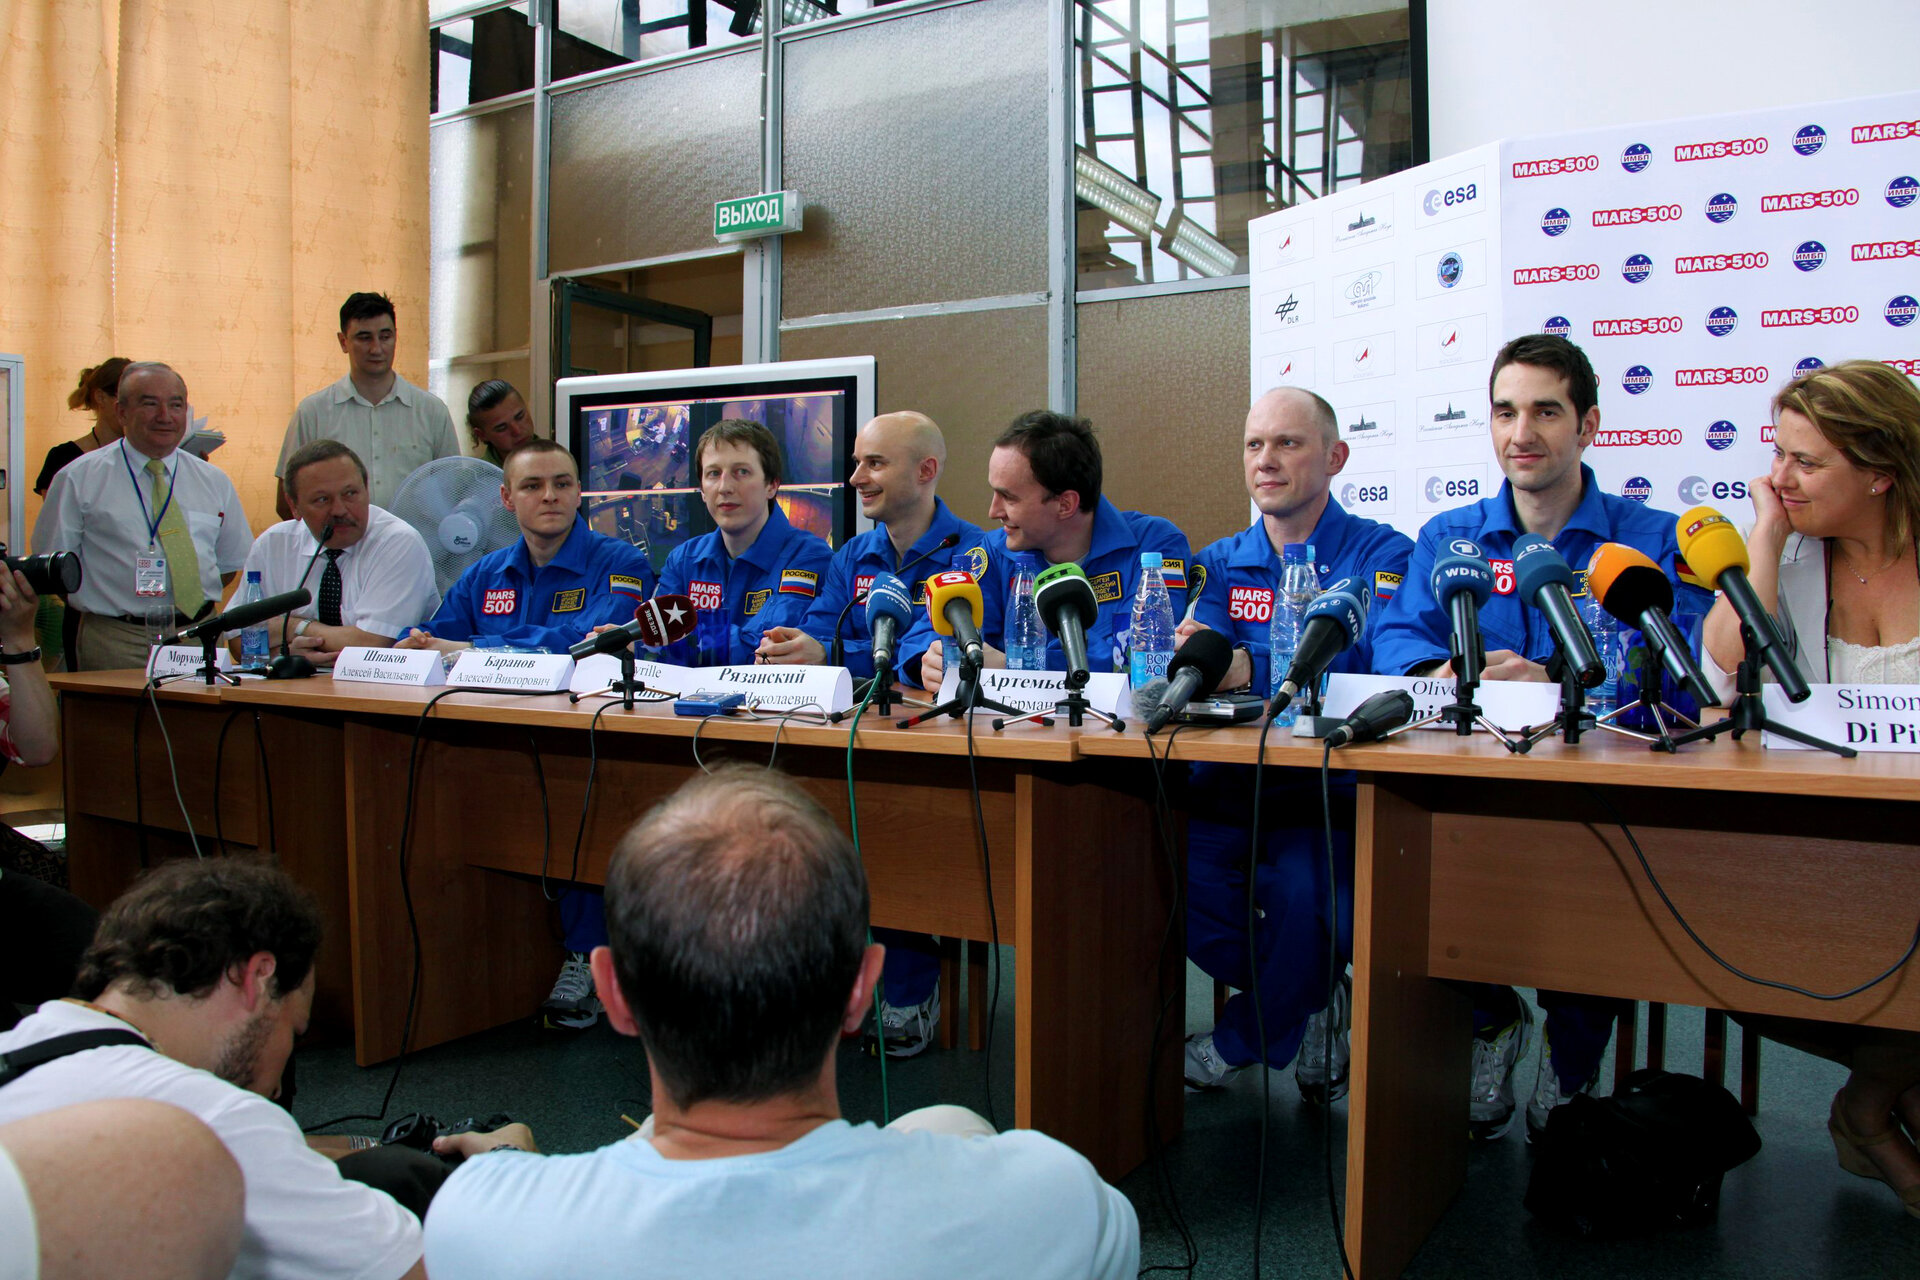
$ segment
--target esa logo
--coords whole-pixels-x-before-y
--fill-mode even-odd
[[[1421,203],[1422,211],[1429,217],[1437,216],[1443,208],[1450,209],[1466,205],[1477,199],[1477,183],[1470,183],[1444,190],[1438,189],[1428,190]]]
[[[1826,260],[1827,250],[1820,241],[1808,240],[1798,245],[1793,256],[1793,265],[1802,272],[1811,272],[1820,268]]]
[[[1911,205],[1920,194],[1920,182],[1910,176],[1899,176],[1889,182],[1883,193],[1887,205],[1896,208],[1905,208]]]
[[[1794,376],[1797,377],[1824,367],[1824,362],[1817,357],[1810,356],[1801,359],[1794,365]]]
[[[1722,419],[1711,423],[1705,433],[1705,440],[1709,447],[1716,451],[1723,451],[1733,445],[1737,439],[1737,429],[1731,421]]]
[[[1678,487],[1678,494],[1681,501],[1688,504],[1699,504],[1709,500],[1724,501],[1745,499],[1748,495],[1748,487],[1745,481],[1710,481],[1698,476],[1688,476],[1681,481]]]
[[[1827,137],[1826,131],[1818,124],[1810,124],[1803,127],[1796,132],[1793,144],[1794,151],[1802,156],[1811,156],[1818,153],[1824,147]]]
[[[1448,478],[1438,474],[1430,474],[1424,481],[1423,491],[1428,502],[1439,502],[1452,499],[1470,499],[1480,497],[1480,480],[1473,477]]]
[[[1622,264],[1622,277],[1629,283],[1637,284],[1645,281],[1650,275],[1653,269],[1652,259],[1646,254],[1635,254],[1628,257]]]
[[[1626,499],[1643,504],[1650,500],[1652,489],[1650,481],[1644,477],[1636,476],[1627,480],[1622,487],[1621,494]]]
[[[1891,326],[1904,327],[1912,323],[1920,310],[1920,303],[1912,296],[1903,294],[1890,299],[1884,310],[1884,317]]]
[[[1462,277],[1464,269],[1463,260],[1458,252],[1448,251],[1441,256],[1436,265],[1436,277],[1442,288],[1451,289],[1457,285]]]
[[[1725,336],[1731,333],[1738,327],[1739,319],[1734,307],[1720,306],[1709,312],[1705,324],[1709,333],[1717,337]]]
[[[1622,168],[1629,173],[1636,174],[1645,170],[1651,162],[1653,153],[1650,147],[1643,143],[1634,143],[1626,147],[1621,154],[1620,161]]]
[[[1376,505],[1391,502],[1391,486],[1384,482],[1372,482],[1363,484],[1349,483],[1344,485],[1341,491],[1340,500],[1343,506],[1353,507],[1365,504]]]
[[[1645,365],[1635,365],[1628,368],[1623,375],[1622,385],[1627,394],[1638,395],[1643,393],[1651,387],[1653,379],[1652,371]]]
[[[1569,319],[1563,316],[1556,315],[1550,317],[1543,323],[1541,331],[1545,335],[1565,338],[1570,334],[1571,326]]]
[[[1731,193],[1720,193],[1711,197],[1706,203],[1705,214],[1709,221],[1718,224],[1724,223],[1736,216],[1739,206],[1737,199]]]
[[[1541,220],[1541,229],[1547,236],[1558,236],[1566,232],[1571,224],[1571,217],[1567,209],[1556,207],[1546,211]]]

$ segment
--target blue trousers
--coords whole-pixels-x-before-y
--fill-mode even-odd
[[[563,932],[563,946],[567,951],[585,954],[608,943],[604,911],[604,892],[597,888],[568,888],[561,891],[559,903]]]
[[[887,1005],[898,1008],[921,1004],[931,997],[938,983],[940,968],[938,945],[932,936],[887,928],[873,928],[873,940],[887,948],[882,977],[882,998]]]
[[[1254,882],[1256,959],[1261,1010],[1256,1020],[1247,945],[1247,867],[1251,829],[1192,817],[1188,827],[1188,948],[1190,957],[1207,975],[1236,988],[1213,1032],[1215,1049],[1229,1066],[1260,1061],[1258,1023],[1265,1024],[1265,1063],[1285,1068],[1297,1054],[1308,1018],[1326,1006],[1328,986],[1328,865],[1323,826],[1277,828],[1267,823]],[[1337,901],[1337,962],[1343,970],[1352,953],[1353,837],[1348,827],[1334,831],[1334,872]]]
[[[1545,1014],[1545,1030],[1552,1066],[1564,1092],[1572,1093],[1582,1087],[1598,1073],[1617,1016],[1629,1003],[1621,999],[1539,989],[1536,1000]],[[1512,987],[1474,982],[1454,983],[1474,1000],[1474,1033],[1477,1038],[1490,1039],[1519,1019],[1519,997]]]

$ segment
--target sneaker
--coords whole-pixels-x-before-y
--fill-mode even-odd
[[[1599,1068],[1578,1088],[1570,1092],[1563,1089],[1558,1075],[1552,1064],[1552,1045],[1550,1040],[1544,1040],[1536,1083],[1526,1114],[1528,1143],[1536,1141],[1545,1131],[1550,1113],[1554,1108],[1564,1104],[1577,1094],[1593,1094],[1598,1084]]]
[[[1296,1082],[1303,1098],[1314,1105],[1326,1105],[1347,1095],[1349,1079],[1351,1008],[1351,978],[1343,975],[1329,1006],[1309,1018],[1295,1065]],[[1327,1028],[1330,1020],[1333,1028],[1331,1065],[1327,1057]]]
[[[1225,1062],[1216,1048],[1212,1032],[1188,1037],[1185,1043],[1184,1058],[1184,1076],[1187,1087],[1199,1091],[1209,1091],[1223,1087],[1227,1079],[1244,1069],[1244,1065],[1231,1065]]]
[[[937,984],[928,999],[915,1005],[897,1007],[881,1001],[880,1021],[888,1057],[903,1058],[915,1056],[926,1050],[934,1040],[941,1011],[940,993]],[[869,1056],[877,1056],[877,1044],[870,1031],[864,1039],[864,1047]]]
[[[567,955],[552,990],[540,1008],[539,1021],[543,1029],[572,1032],[583,1031],[593,1026],[601,1017],[602,1005],[596,994],[587,954],[574,952]]]
[[[1521,1000],[1519,1019],[1488,1041],[1475,1036],[1473,1045],[1472,1074],[1469,1115],[1469,1137],[1478,1140],[1493,1140],[1504,1136],[1510,1129],[1516,1110],[1512,1086],[1513,1074],[1531,1039],[1533,1019],[1531,1008]]]

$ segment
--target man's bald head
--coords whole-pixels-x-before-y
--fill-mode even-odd
[[[1327,401],[1315,393],[1300,387],[1280,387],[1269,390],[1255,401],[1248,415],[1249,426],[1257,421],[1265,425],[1287,422],[1312,427],[1318,430],[1326,447],[1330,448],[1340,441],[1337,413]]]
[[[919,523],[932,517],[938,478],[945,465],[946,449],[942,431],[930,417],[916,411],[898,411],[876,416],[859,429],[854,445],[855,467],[851,482],[860,498],[863,513],[876,522],[892,525],[904,522]]]

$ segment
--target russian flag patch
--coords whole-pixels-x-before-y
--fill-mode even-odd
[[[798,594],[813,598],[817,593],[817,576],[814,572],[801,569],[787,569],[782,572],[779,589],[781,594]]]
[[[1185,590],[1187,586],[1187,578],[1185,562],[1179,559],[1165,558],[1162,564],[1162,574],[1164,583],[1170,591]]]

